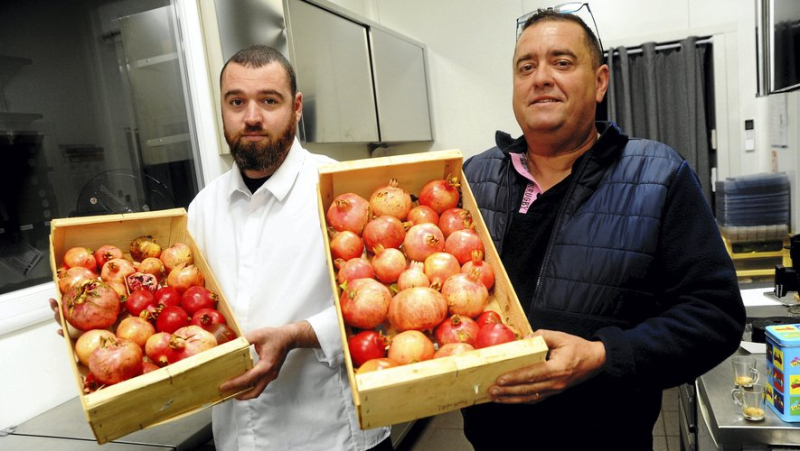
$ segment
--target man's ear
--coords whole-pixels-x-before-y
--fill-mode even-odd
[[[295,96],[294,103],[294,113],[296,117],[296,121],[298,124],[302,116],[302,93],[298,91]]]

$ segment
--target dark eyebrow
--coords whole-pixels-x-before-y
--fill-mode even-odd
[[[566,56],[577,60],[577,55],[573,51],[566,49],[554,49],[549,52],[548,56],[553,57]],[[531,60],[534,58],[530,53],[523,55],[519,56],[515,61],[515,67],[519,65],[521,62]]]
[[[263,96],[272,95],[277,97],[281,100],[284,100],[284,95],[280,91],[272,89],[266,89],[258,92],[258,96]],[[241,96],[245,93],[241,90],[233,89],[226,92],[224,96],[226,99],[233,96]]]

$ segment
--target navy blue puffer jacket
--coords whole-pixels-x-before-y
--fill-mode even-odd
[[[694,378],[713,367],[735,350],[742,335],[745,315],[732,262],[724,248],[712,214],[702,194],[696,175],[678,152],[656,141],[628,138],[613,124],[597,123],[603,135],[573,170],[574,177],[558,214],[538,278],[534,299],[520,299],[534,328],[544,327],[603,341],[607,349],[606,371],[621,377],[634,376],[635,382],[665,388]],[[513,139],[508,134],[498,133],[497,146],[466,161],[463,169],[500,255],[514,209],[509,194],[510,152],[526,152],[525,138]],[[699,350],[700,345],[713,346],[714,351]]]

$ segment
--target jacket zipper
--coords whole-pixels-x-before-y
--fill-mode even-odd
[[[539,290],[542,279],[550,259],[552,251],[557,234],[564,219],[564,215],[566,208],[570,201],[578,181],[582,175],[591,156],[590,153],[594,153],[592,148],[586,155],[580,166],[574,175],[563,201],[558,211],[555,224],[547,245],[545,255],[542,261],[535,285],[533,301],[531,307],[536,305],[541,296]]]

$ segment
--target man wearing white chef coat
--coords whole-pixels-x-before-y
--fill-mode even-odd
[[[221,74],[221,100],[225,136],[236,164],[231,170],[206,186],[189,205],[189,230],[208,261],[249,342],[254,344],[258,359],[253,369],[223,384],[223,390],[252,388],[233,400],[213,407],[213,429],[216,448],[221,450],[310,449],[335,450],[392,449],[387,427],[361,431],[356,416],[349,386],[316,205],[317,166],[333,160],[307,152],[294,136],[302,113],[302,94],[297,91],[295,74],[289,62],[277,50],[264,46],[252,46],[237,53],[226,63]]]

